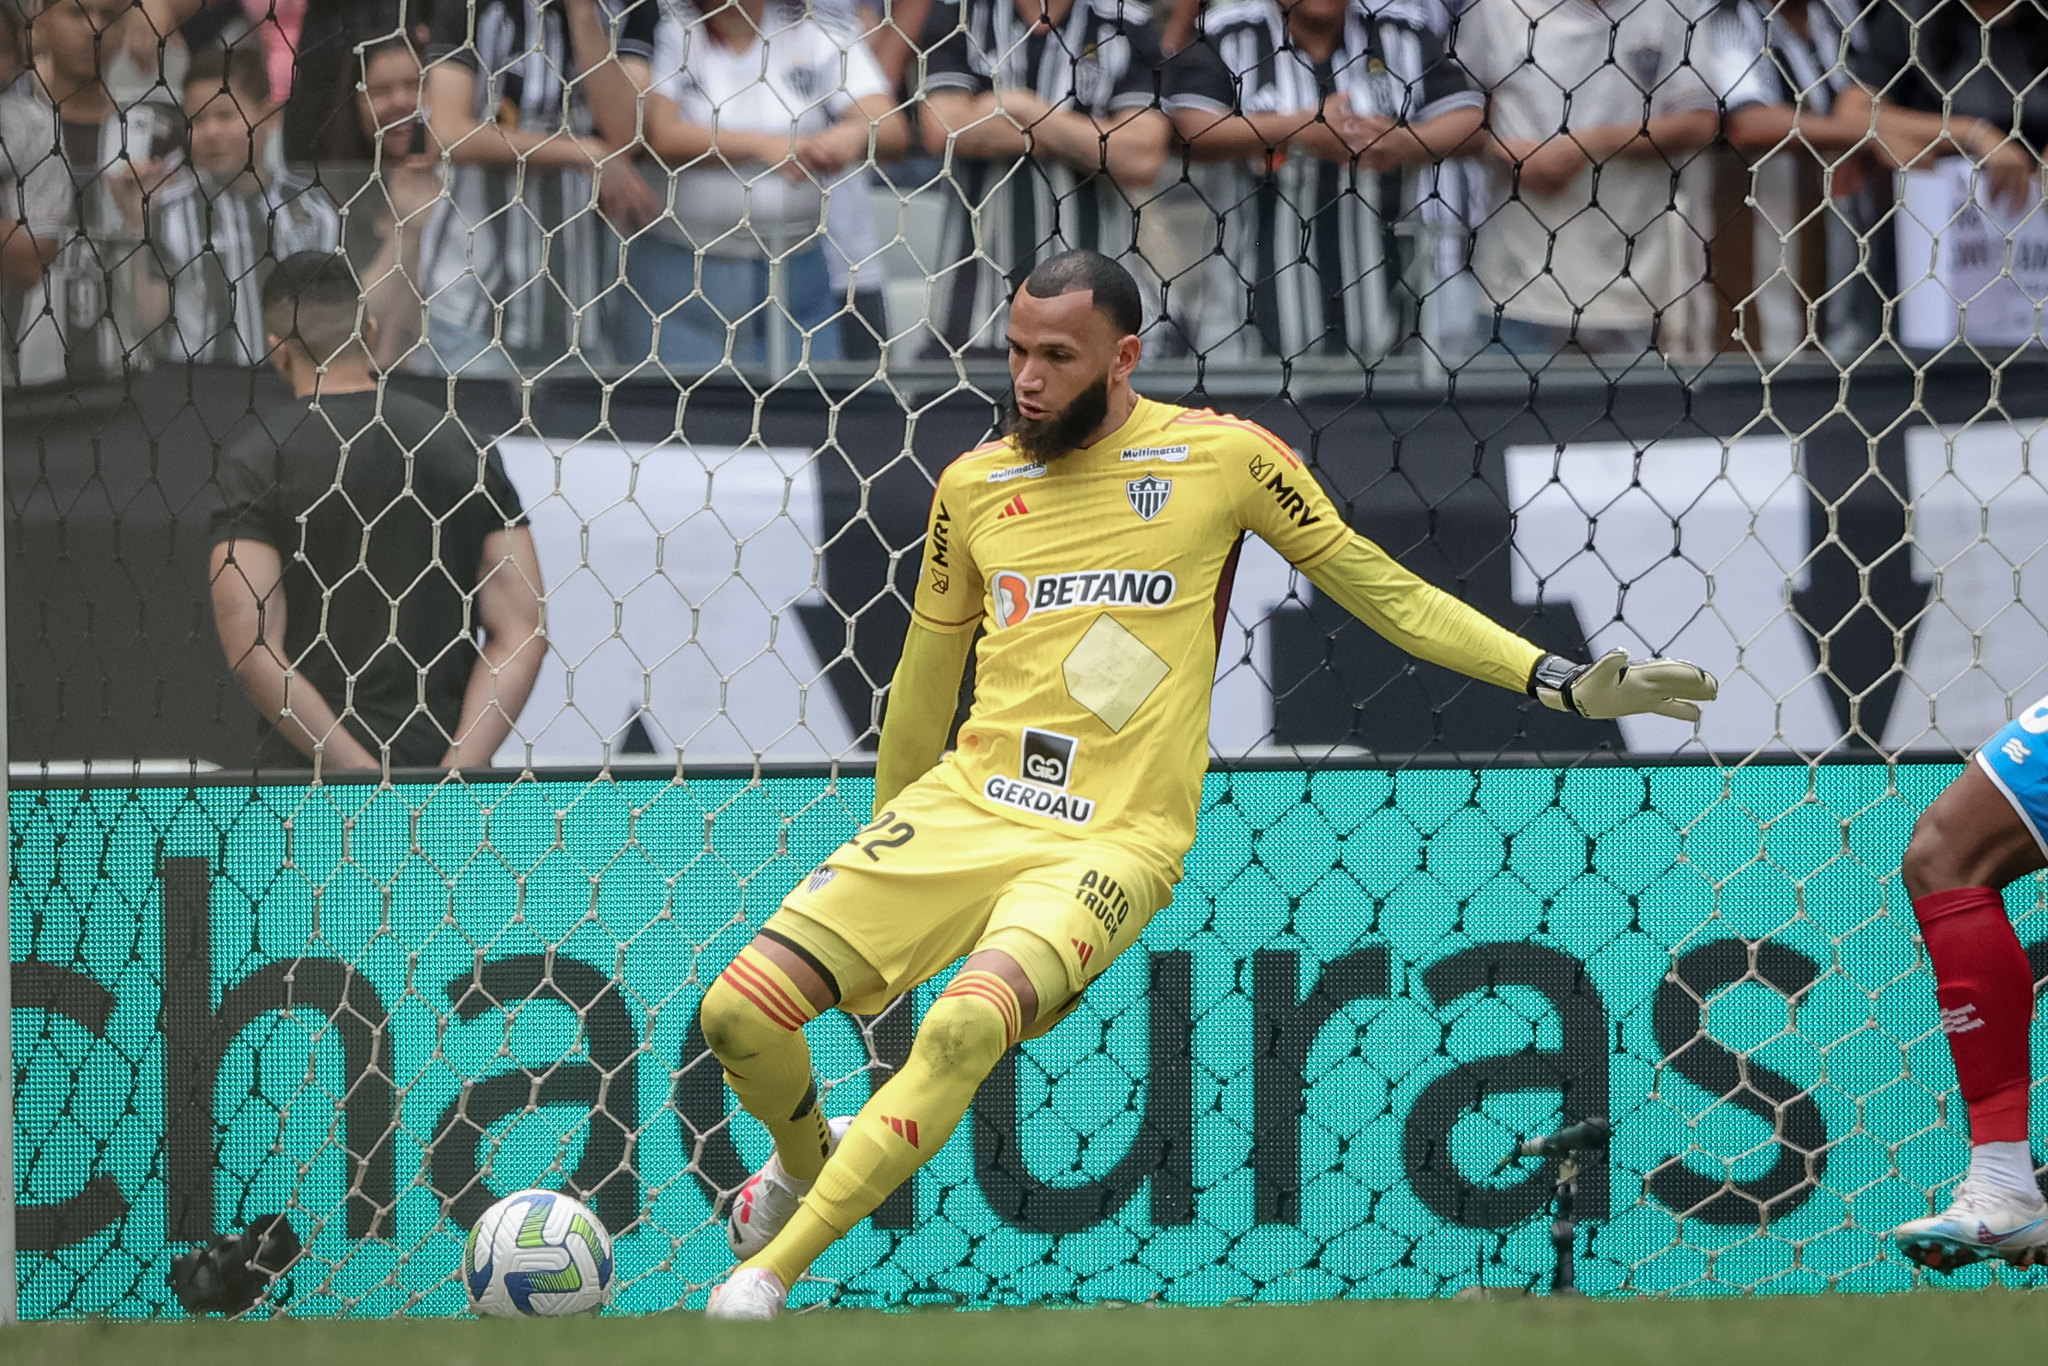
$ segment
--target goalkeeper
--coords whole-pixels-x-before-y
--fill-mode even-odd
[[[1328,596],[1412,654],[1592,718],[1647,712],[1692,720],[1717,683],[1694,665],[1663,659],[1631,665],[1620,650],[1588,666],[1552,656],[1406,571],[1349,528],[1292,450],[1253,422],[1143,399],[1130,385],[1140,354],[1141,296],[1130,274],[1102,254],[1072,250],[1039,264],[1015,296],[1007,327],[1014,391],[1008,438],[972,450],[945,468],[934,496],[910,625],[880,738],[874,818],[800,885],[703,997],[701,1027],[742,1105],[771,1131],[776,1154],[734,1197],[727,1228],[743,1264],[709,1299],[714,1319],[770,1319],[811,1263],[941,1148],[1006,1050],[1051,1028],[1170,898],[1195,834],[1220,625],[1245,530],[1270,541]],[[967,960],[926,1014],[907,1061],[852,1120],[824,1121],[802,1026],[826,1009],[874,1013],[965,954]],[[950,755],[943,752],[975,630],[982,628],[973,705]]]

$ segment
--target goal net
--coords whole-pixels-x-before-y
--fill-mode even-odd
[[[2038,44],[2032,12],[1791,0],[1541,9],[1523,0],[1148,9],[1133,0],[695,3],[365,5],[344,11],[25,0],[0,109],[10,954],[13,1295],[23,1317],[173,1315],[171,1257],[279,1213],[305,1248],[261,1313],[368,1316],[461,1312],[463,1236],[496,1196],[541,1185],[584,1198],[617,1240],[616,1312],[695,1307],[730,1267],[723,1203],[767,1154],[696,1026],[699,996],[792,889],[871,814],[873,754],[944,464],[1005,431],[1007,299],[1035,260],[1088,245],[1126,265],[1143,299],[1141,392],[1253,418],[1298,452],[1350,522],[1424,576],[1561,655],[1672,653],[1723,680],[1704,721],[1582,722],[1401,656],[1259,541],[1246,542],[1220,638],[1200,836],[1174,901],[1058,1028],[1003,1061],[954,1140],[795,1288],[795,1304],[901,1305],[1421,1296],[1548,1283],[1555,1161],[1502,1164],[1520,1139],[1605,1115],[1615,1137],[1579,1177],[1576,1283],[1597,1295],[1787,1293],[1916,1285],[1885,1235],[1945,1196],[1967,1137],[1898,862],[1914,819],[1970,750],[2048,687],[2035,571],[2048,505],[2030,450],[2042,419],[2040,178],[2014,104]],[[901,1061],[940,979],[872,1018],[830,1015],[809,1027],[828,1113],[849,1114]],[[316,301],[343,265],[346,322],[312,399]],[[467,691],[498,686],[504,738],[459,754]],[[2048,973],[2038,887],[2008,895],[2030,957]],[[1174,476],[1175,451],[1124,449],[1135,479]]]

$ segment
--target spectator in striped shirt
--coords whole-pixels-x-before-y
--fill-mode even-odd
[[[1424,7],[1409,0],[1372,7],[1349,0],[1248,0],[1205,15],[1202,37],[1176,55],[1180,106],[1173,118],[1195,161],[1224,163],[1208,180],[1222,224],[1224,250],[1213,256],[1195,341],[1205,355],[1344,356],[1366,362],[1392,349],[1402,329],[1397,258],[1389,249],[1391,225],[1414,212],[1404,171],[1440,162],[1464,148],[1480,128],[1483,100],[1449,59]]]
[[[1096,249],[1130,268],[1145,294],[1148,332],[1160,317],[1161,284],[1137,249],[1137,215],[1154,197],[1172,136],[1173,89],[1162,84],[1162,60],[1148,8],[1141,0],[934,0],[926,20],[922,128],[927,152],[952,159],[946,180],[942,255],[931,298],[936,339],[928,353],[1001,353],[1009,301],[1035,262],[1064,248]],[[1166,349],[1177,349],[1178,337],[1160,337]]]
[[[1827,0],[1719,0],[1696,36],[1723,107],[1724,134],[1731,146],[1751,159],[1755,272],[1751,299],[1758,327],[1747,343],[1773,363],[1807,345],[1814,283],[1827,292],[1819,307],[1828,349],[1844,360],[1860,352],[1876,336],[1883,301],[1858,266],[1863,252],[1884,253],[1891,235],[1878,229],[1889,187],[1873,183],[1882,167],[1880,142],[1872,136],[1869,119],[1847,116],[1838,109],[1838,96],[1853,83],[1843,59],[1849,46],[1844,23]],[[1808,282],[1799,277],[1806,236],[1818,217],[1828,265],[1824,281]],[[1893,272],[1874,265],[1872,275],[1887,280]]]
[[[299,173],[272,167],[269,151],[276,115],[263,54],[254,45],[203,49],[191,56],[183,88],[188,137],[186,164],[148,200],[146,248],[136,257],[135,285],[139,326],[162,356],[174,362],[246,366],[262,361],[268,351],[260,301],[263,282],[278,260],[300,251],[334,251],[339,239],[340,216],[326,194]],[[132,225],[145,214],[142,196],[132,179],[124,183],[123,210]]]
[[[129,0],[41,0],[31,5],[30,33],[34,67],[22,88],[0,96],[0,274],[7,282],[10,375],[19,382],[102,382],[120,375],[140,344],[126,282],[141,234],[126,228],[118,200],[132,189],[154,190],[179,153],[181,114],[171,102],[150,97],[119,99],[108,85],[102,62],[130,11]]]
[[[454,374],[530,375],[557,366],[573,349],[587,362],[608,360],[598,309],[618,248],[606,225],[627,236],[641,230],[660,210],[628,151],[639,134],[637,122],[621,124],[608,110],[638,110],[639,86],[627,66],[652,62],[657,0],[569,0],[543,4],[522,0],[449,0],[434,9],[424,97],[433,150],[444,152],[455,166],[446,202],[436,214],[424,249],[430,308],[428,338],[436,364]]]

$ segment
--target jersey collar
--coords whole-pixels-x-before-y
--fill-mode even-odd
[[[1113,448],[1120,449],[1130,433],[1141,425],[1141,417],[1152,401],[1141,395],[1137,395],[1137,400],[1124,422],[1096,442],[1072,451],[1067,459],[1089,456],[1100,451]]]

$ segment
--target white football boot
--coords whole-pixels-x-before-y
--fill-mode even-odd
[[[2042,1199],[1967,1179],[1957,1186],[1948,1208],[1941,1213],[1901,1224],[1891,1234],[1904,1256],[1926,1268],[1945,1273],[1991,1257],[2024,1266],[2048,1259],[2048,1205]]]
[[[765,1249],[794,1214],[811,1183],[796,1183],[785,1175],[778,1157],[772,1154],[765,1165],[742,1185],[730,1203],[727,1222],[729,1242],[735,1255],[743,1261]],[[854,1121],[850,1115],[829,1120],[827,1146],[828,1159]]]
[[[772,1272],[759,1268],[737,1270],[725,1283],[711,1290],[704,1313],[708,1320],[733,1322],[773,1320],[781,1313],[786,1303],[787,1289]]]

